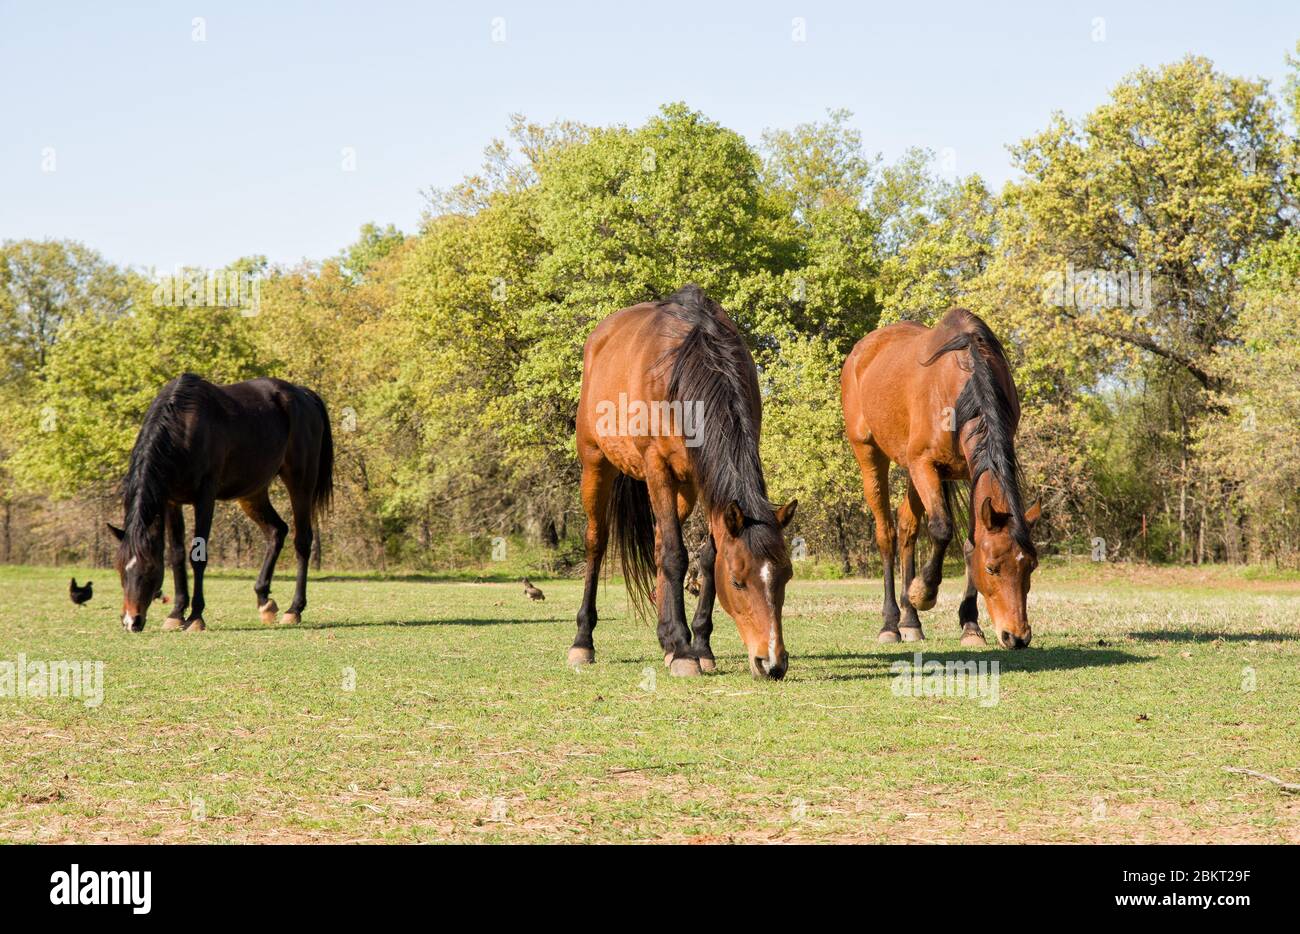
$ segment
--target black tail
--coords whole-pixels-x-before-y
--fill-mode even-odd
[[[322,440],[318,458],[317,481],[312,497],[313,516],[318,517],[328,510],[332,502],[333,491],[334,449],[330,416],[322,399],[313,391],[304,387],[305,392],[318,408],[322,421]]]
[[[646,482],[620,473],[615,478],[607,513],[611,536],[619,549],[621,565],[633,612],[640,616],[643,609],[651,603],[656,574],[654,520]]]

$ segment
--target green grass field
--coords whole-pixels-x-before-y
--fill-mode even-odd
[[[897,696],[889,666],[916,646],[877,646],[879,581],[796,581],[787,597],[785,629],[792,665],[784,683],[753,682],[733,623],[717,612],[718,674],[679,681],[666,676],[651,624],[628,618],[621,584],[603,587],[597,666],[579,673],[564,666],[580,590],[577,581],[540,581],[548,600],[529,604],[517,584],[324,577],[312,582],[306,621],[294,630],[263,626],[256,617],[249,573],[210,576],[206,634],[163,633],[157,604],[142,635],[119,628],[120,592],[112,572],[92,571],[98,595],[81,611],[65,595],[70,569],[0,568],[0,658],[103,661],[103,703],[93,707],[74,697],[0,697],[0,839],[11,841],[393,841],[915,841],[1300,842],[1300,796],[1224,767],[1243,767],[1300,782],[1300,583],[1219,572],[1133,571],[1076,565],[1040,571],[1031,598],[1034,647],[1019,653],[959,650],[955,582],[947,582],[936,609],[924,615],[927,658],[998,661],[998,704],[957,696]],[[283,575],[274,594],[286,606],[291,586]]]

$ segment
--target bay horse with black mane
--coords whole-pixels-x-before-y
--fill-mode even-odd
[[[710,642],[715,595],[738,626],[754,677],[781,679],[789,666],[780,623],[785,590],[793,571],[782,532],[795,515],[795,501],[777,509],[769,502],[759,454],[761,403],[755,365],[739,331],[721,307],[691,284],[664,300],[628,307],[602,320],[586,341],[576,433],[577,452],[582,466],[581,497],[587,517],[584,594],[568,659],[571,666],[595,662],[593,631],[597,623],[596,594],[602,560],[612,531],[620,551],[624,576],[633,606],[654,602],[658,615],[658,638],[671,674],[684,677],[716,669]],[[681,529],[700,497],[708,514],[709,536],[700,557],[701,590],[691,629],[686,625],[683,586],[688,560]]]
[[[1026,607],[1031,574],[1039,562],[1030,533],[1041,512],[1038,505],[1022,508],[1020,469],[1013,442],[1020,416],[1019,397],[1001,344],[982,319],[963,309],[951,309],[933,329],[904,321],[869,333],[853,348],[842,369],[841,388],[846,433],[862,473],[865,496],[875,520],[876,539],[884,567],[884,624],[879,635],[880,642],[917,641],[924,637],[917,611],[933,608],[941,579],[944,556],[954,530],[953,513],[958,485],[969,484],[968,532],[964,544],[967,586],[958,612],[963,646],[982,645],[986,640],[978,624],[976,593],[983,594],[999,643],[1008,648],[1026,648],[1032,635]],[[891,460],[908,470],[908,487],[895,524],[890,509],[888,475]],[[934,549],[920,575],[914,575],[915,542],[924,515]],[[895,600],[894,563],[896,548],[901,559],[902,595]]]
[[[108,527],[120,542],[115,562],[124,590],[122,625],[127,631],[143,631],[148,607],[158,592],[164,576],[164,536],[167,542],[166,562],[172,569],[176,594],[163,630],[204,631],[203,579],[215,502],[235,500],[262,531],[266,542],[265,558],[254,588],[262,622],[274,623],[279,606],[270,597],[272,574],[289,529],[270,502],[268,488],[278,475],[290,494],[297,565],[295,597],[281,619],[282,624],[297,624],[306,605],[307,571],[313,537],[313,521],[329,504],[333,487],[333,440],[324,401],[312,390],[279,379],[261,378],[222,387],[189,373],[167,383],[150,405],[132,451],[122,488],[125,528]],[[194,506],[194,538],[187,549],[182,505]],[[194,571],[194,596],[189,598],[185,563],[187,555]]]

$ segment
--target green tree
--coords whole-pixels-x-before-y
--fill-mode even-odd
[[[1045,131],[1012,150],[1026,178],[1011,190],[1012,205],[1032,222],[1036,258],[1053,264],[1044,274],[1088,271],[1055,292],[1055,280],[1044,280],[1045,301],[1072,325],[1124,349],[1154,355],[1185,371],[1204,388],[1211,387],[1210,355],[1230,337],[1235,316],[1237,283],[1234,267],[1258,245],[1282,234],[1287,196],[1286,144],[1273,100],[1262,83],[1220,74],[1207,59],[1192,57],[1156,70],[1140,69],[1118,85],[1109,101],[1076,124],[1059,115]],[[1138,276],[1125,302],[1112,280]],[[1144,286],[1147,273],[1153,288],[1148,302]]]
[[[833,343],[814,336],[795,335],[783,340],[780,353],[763,370],[764,411],[762,454],[767,480],[775,500],[800,499],[797,532],[807,543],[809,557],[833,557],[844,575],[863,564],[863,547],[870,539],[859,472],[845,439],[839,394],[839,377],[844,357]]]
[[[12,462],[18,483],[57,498],[110,490],[121,476],[146,409],[163,384],[183,372],[193,372],[222,383],[261,374],[247,320],[238,307],[162,305],[159,283],[132,276],[130,310],[127,314],[83,313],[64,322],[48,351],[40,385],[20,421],[20,444]]]
[[[98,254],[73,241],[42,240],[5,241],[0,247],[0,362],[0,380],[30,379],[38,375],[63,323],[85,313],[112,315],[124,312],[129,298],[125,278],[120,270],[105,262]]]

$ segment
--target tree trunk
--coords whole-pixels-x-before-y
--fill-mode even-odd
[[[1184,443],[1181,461],[1178,517],[1179,521],[1179,563],[1188,563],[1186,520],[1187,516],[1187,451]]]
[[[842,572],[846,577],[851,575],[851,564],[847,538],[842,515],[837,511],[835,515],[835,524],[838,550],[840,555]]]

